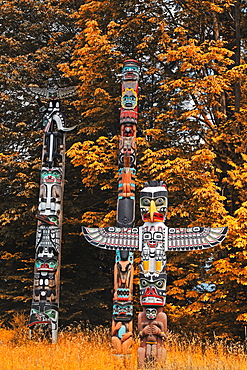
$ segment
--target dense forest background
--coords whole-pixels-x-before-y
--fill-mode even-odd
[[[62,108],[68,119],[68,125],[77,125],[77,130],[67,136],[67,157],[65,190],[61,280],[60,323],[65,325],[80,321],[106,325],[111,322],[112,289],[114,253],[101,251],[88,244],[80,234],[80,224],[101,227],[115,224],[117,192],[117,166],[121,72],[123,61],[128,58],[137,59],[141,64],[138,136],[138,160],[137,191],[145,180],[160,179],[167,182],[170,202],[167,226],[229,226],[229,233],[223,244],[205,252],[168,253],[168,281],[166,310],[171,330],[184,333],[193,332],[210,337],[244,338],[244,329],[247,324],[247,152],[247,97],[246,92],[247,14],[246,1],[204,0],[107,0],[97,1],[67,0],[53,1],[13,0],[0,2],[0,162],[1,166],[0,179],[0,323],[8,323],[15,312],[29,313],[32,293],[34,250],[42,142],[41,119],[37,103],[27,91],[29,84],[46,87],[48,78],[53,77],[60,87],[78,85],[78,95],[75,100],[62,101]],[[136,310],[138,310],[138,288],[136,288]],[[141,224],[137,205],[137,225]]]

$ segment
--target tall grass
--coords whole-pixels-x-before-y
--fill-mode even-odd
[[[51,344],[47,342],[37,340],[33,341],[28,338],[28,333],[26,328],[17,323],[12,330],[0,329],[0,370],[106,370],[133,370],[137,369],[137,356],[138,340],[135,340],[132,355],[125,357],[115,355],[110,344],[110,336],[109,331],[102,328],[98,328],[91,330],[88,328],[83,330],[79,327],[75,328],[68,328],[60,332],[59,339],[57,344]],[[247,357],[245,353],[243,345],[239,344],[226,345],[225,343],[216,340],[213,344],[203,343],[198,340],[182,340],[176,335],[169,334],[165,344],[166,348],[167,356],[165,363],[160,365],[155,365],[149,366],[149,369],[166,370],[247,370]]]

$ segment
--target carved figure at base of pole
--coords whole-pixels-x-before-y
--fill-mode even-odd
[[[133,331],[132,325],[132,321],[125,323],[123,322],[112,320],[112,345],[115,350],[117,354],[127,354],[131,353],[132,337],[132,329]]]
[[[163,311],[163,307],[153,308],[155,307],[144,307],[144,311],[138,314],[138,328],[140,339],[141,339],[140,346],[138,349],[138,367],[144,367],[146,362],[152,361],[156,361],[160,363],[164,361],[166,354],[164,346],[163,348],[163,343],[166,337],[167,327],[167,316]]]
[[[126,301],[122,302],[118,301],[113,301],[113,308],[112,331],[112,344],[117,354],[126,354],[131,353],[132,337],[133,324],[132,320],[133,316],[133,301]]]

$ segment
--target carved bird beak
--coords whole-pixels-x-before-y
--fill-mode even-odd
[[[156,206],[154,200],[151,200],[150,205],[150,218],[151,222],[154,222],[154,213],[158,213],[157,212]]]

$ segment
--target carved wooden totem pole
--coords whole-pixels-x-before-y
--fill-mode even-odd
[[[140,278],[140,302],[143,308],[143,312],[138,315],[138,328],[141,341],[140,347],[138,351],[138,358],[139,366],[143,366],[146,360],[154,360],[161,361],[164,357],[164,351],[162,343],[165,338],[167,326],[167,319],[162,307],[165,305],[166,291],[166,251],[188,251],[204,249],[215,246],[224,240],[227,233],[227,227],[216,228],[206,227],[178,228],[169,228],[164,224],[168,201],[168,194],[166,186],[163,182],[151,181],[150,184],[146,183],[144,188],[140,193],[140,206],[144,225],[140,227],[128,228],[107,227],[105,228],[82,228],[85,238],[93,245],[97,247],[109,250],[141,251]]]
[[[130,228],[134,226],[135,212],[135,185],[136,163],[136,130],[138,111],[138,89],[139,67],[138,62],[134,60],[126,60],[123,67],[122,90],[120,117],[120,130],[119,153],[119,158],[118,162],[119,166],[118,196],[117,207],[117,226]],[[133,276],[134,272],[133,263],[134,259],[133,252],[125,250],[117,250],[114,271],[113,319],[112,320],[112,344],[118,354],[126,353],[130,352],[132,341],[133,313]]]
[[[60,99],[69,97],[75,94],[75,87],[58,88],[50,78],[47,90],[42,88],[30,87],[31,94],[35,95],[40,106],[40,110],[43,114],[42,127],[44,131],[44,135],[42,155],[42,162],[38,213],[36,217],[38,221],[37,226],[35,252],[34,279],[33,294],[29,323],[30,333],[31,338],[34,330],[38,328],[44,331],[51,333],[52,342],[57,343],[59,296],[61,248],[62,224],[63,195],[65,164],[65,132],[73,130],[76,127],[66,128],[65,119],[64,115],[60,112]],[[40,99],[48,100],[48,106],[43,105]]]
[[[131,281],[132,268],[131,261],[127,273],[128,257],[135,251],[141,251],[140,278],[140,302],[143,310],[138,316],[138,329],[141,342],[138,351],[138,363],[140,367],[144,366],[146,361],[153,360],[161,362],[165,356],[163,342],[166,336],[167,326],[167,319],[163,309],[166,297],[166,251],[188,251],[204,249],[215,246],[223,240],[227,233],[227,227],[216,228],[204,227],[180,228],[169,228],[165,225],[165,221],[168,204],[168,194],[166,184],[161,181],[149,181],[140,192],[140,208],[144,224],[140,227],[133,227],[133,212],[134,206],[131,202],[133,192],[127,179],[133,179],[135,173],[127,170],[130,166],[125,164],[131,163],[131,154],[129,159],[128,154],[135,153],[135,147],[129,139],[129,146],[125,146],[125,137],[136,137],[126,134],[133,129],[131,125],[125,125],[123,120],[125,113],[121,112],[120,164],[120,179],[119,183],[120,187],[118,205],[118,227],[94,228],[83,227],[82,230],[86,240],[96,247],[117,251],[117,259],[115,268],[114,291],[114,302],[115,308],[113,312],[113,346],[118,349],[118,353],[126,353],[129,343],[124,347],[125,340],[129,340],[132,328],[124,318],[132,317],[132,291],[125,281]],[[136,88],[126,88],[126,95],[122,99],[130,104],[136,100],[134,92]],[[125,200],[123,213],[121,213],[121,199]],[[125,307],[121,302],[126,302],[121,297],[129,297]],[[126,61],[124,65],[126,68],[131,61]],[[121,290],[121,283],[127,290]],[[121,149],[124,154],[121,161]]]

